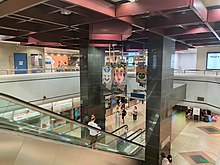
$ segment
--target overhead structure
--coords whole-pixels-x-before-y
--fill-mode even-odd
[[[86,41],[92,44],[110,44],[115,43],[120,44],[121,40],[130,47],[140,48],[148,46],[148,39],[156,34],[168,37],[176,41],[176,49],[185,49],[203,45],[220,45],[220,9],[219,5],[216,1],[202,0],[171,0],[167,1],[161,0],[138,0],[134,1],[128,0],[43,0],[30,0],[28,1],[22,0],[15,4],[13,0],[9,0],[0,2],[0,40],[17,41],[27,45],[34,45],[54,47],[69,48],[79,49],[79,43]],[[102,37],[110,34],[103,31],[108,23],[113,28],[123,27],[122,24],[128,24],[130,27],[130,32],[123,33],[120,31],[114,36],[124,36],[122,37],[115,37],[111,40]],[[93,32],[98,29],[91,28],[99,24],[99,30],[102,26],[101,38],[94,37]],[[115,24],[111,22],[119,22]]]

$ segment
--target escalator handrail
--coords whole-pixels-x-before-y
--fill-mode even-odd
[[[137,130],[128,136],[127,135],[127,139],[134,135],[135,134],[140,131],[142,131],[141,127],[140,129]]]
[[[16,103],[17,104],[38,112],[43,113],[56,118],[65,120],[71,123],[78,123],[76,124],[81,125],[86,128],[95,130],[101,133],[106,134],[110,136],[113,136],[117,138],[122,139],[129,142],[130,143],[132,143],[140,147],[144,147],[146,146],[137,143],[130,140],[125,139],[121,137],[110,133],[102,130],[100,130],[91,126],[85,124],[78,121],[75,121],[71,119],[65,117],[57,114],[58,113],[53,112],[37,106],[28,102],[25,101],[9,95],[0,92],[0,98],[4,99],[8,101],[12,101],[12,103]]]
[[[143,129],[145,130],[142,131],[134,137],[131,139],[130,140],[132,141],[138,137],[147,130]]]
[[[110,133],[112,134],[125,127],[125,129],[129,130],[128,129],[128,125],[127,124],[123,125]]]

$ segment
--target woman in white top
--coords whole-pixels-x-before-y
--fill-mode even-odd
[[[166,157],[164,153],[161,153],[162,161],[162,165],[170,165],[168,158]]]
[[[97,136],[99,133],[99,131],[89,128],[89,132],[91,140],[90,144],[92,145],[92,149],[95,149],[96,147]],[[102,129],[97,125],[99,124],[95,123],[96,118],[95,115],[92,115],[91,117],[91,121],[87,124],[90,126],[98,129]]]

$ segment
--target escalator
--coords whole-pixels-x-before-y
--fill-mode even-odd
[[[111,134],[118,135],[121,137],[127,137],[128,129],[128,125],[126,124],[124,125],[123,125],[120,127],[111,132]]]
[[[89,164],[115,164],[113,165],[122,164],[137,164],[142,160],[144,160],[144,145],[132,141],[104,131],[96,130],[101,132],[101,135],[96,146],[96,150],[91,149],[88,133],[88,129],[96,129],[81,123],[61,116],[57,114],[8,95],[0,93],[0,164],[9,165],[15,164],[18,165],[48,165]],[[34,123],[30,123],[28,119],[36,117],[37,115],[39,120]],[[98,162],[93,161],[97,158]]]

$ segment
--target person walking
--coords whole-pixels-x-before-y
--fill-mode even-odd
[[[122,113],[122,117],[123,125],[125,122],[125,117],[127,113],[125,109],[126,108],[123,108]]]
[[[120,126],[120,112],[119,108],[116,108],[115,116],[115,120],[116,124],[115,122],[117,128],[118,127]]]
[[[136,121],[137,119],[138,112],[137,111],[137,106],[134,106],[133,115],[133,121]]]
[[[172,155],[169,154],[167,157],[168,160],[171,165],[172,163]]]
[[[89,128],[90,140],[91,140],[90,143],[92,147],[92,149],[96,149],[96,145],[97,137],[99,133],[99,131]],[[88,124],[88,125],[97,129],[101,129],[100,130],[102,129],[97,125],[99,124],[95,123],[96,118],[95,115],[92,115],[91,118],[91,120]]]
[[[161,153],[162,163],[162,165],[169,165],[170,164],[168,159],[165,154],[166,153]]]
[[[76,122],[79,118],[80,117],[79,112],[79,108],[75,108],[74,111],[74,119]]]

